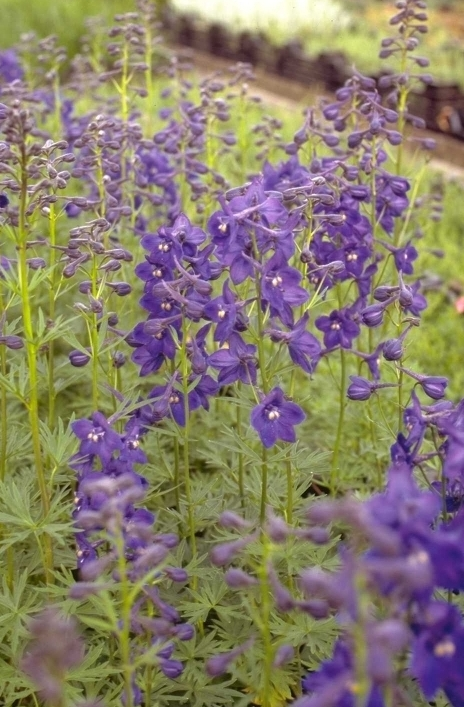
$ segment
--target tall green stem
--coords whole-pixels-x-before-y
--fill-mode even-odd
[[[260,513],[260,521],[262,525],[265,521],[266,515],[267,495],[268,473],[267,450],[263,445],[262,450],[261,477],[261,490]]]
[[[244,479],[244,455],[240,450],[238,453],[238,485],[240,500],[241,508],[245,509],[246,504],[245,500]],[[241,439],[242,433],[242,410],[240,404],[236,406],[236,430],[237,434]],[[241,385],[239,380],[238,384],[238,389],[240,392]]]
[[[28,228],[26,216],[28,176],[27,171],[27,158],[24,145],[21,150],[21,183],[19,216],[17,245],[19,286],[22,305],[22,312],[25,344],[29,376],[29,395],[27,403],[30,430],[32,441],[34,462],[44,518],[49,513],[50,505],[43,464],[44,455],[41,449],[38,387],[38,373],[37,360],[38,348],[34,333],[31,298],[31,294],[29,290],[27,256],[27,242]],[[50,536],[44,535],[44,566],[46,582],[52,583],[53,555]]]
[[[131,664],[130,643],[131,608],[132,604],[129,579],[127,575],[127,569],[125,555],[125,543],[122,528],[116,536],[115,540],[118,556],[118,561],[119,583],[121,590],[121,622],[120,629],[118,633],[119,646],[121,658],[124,683],[125,701],[125,707],[133,707],[132,682],[133,669]]]
[[[188,393],[189,382],[188,377],[188,367],[187,348],[188,332],[187,319],[183,315],[182,322],[181,368],[182,378],[182,387],[185,422],[183,430],[184,435],[183,446],[184,489],[187,507],[188,530],[190,539],[190,546],[193,558],[196,554],[196,547],[195,524],[194,513],[191,492],[190,472],[189,449],[190,423],[190,415]],[[193,577],[193,585],[196,581],[196,577]]]
[[[56,275],[56,220],[55,205],[50,202],[49,209],[49,265],[50,269],[49,292],[49,309],[48,313],[51,324],[53,325],[55,319]],[[54,375],[55,353],[54,339],[51,339],[48,345],[48,424],[50,429],[53,429],[55,424],[55,416],[56,396]]]
[[[340,468],[339,461],[346,405],[346,395],[345,391],[346,385],[346,360],[344,348],[340,348],[340,380],[339,403],[339,410],[336,437],[333,451],[330,478],[330,489],[331,495],[335,494],[337,482],[337,478],[339,477]]]
[[[268,574],[268,565],[270,561],[270,555],[271,551],[269,542],[266,536],[262,535],[263,554],[262,561],[258,569],[258,574],[260,582],[260,631],[263,644],[264,660],[264,666],[262,682],[262,693],[259,695],[261,707],[270,707],[272,703],[271,695],[272,691],[272,675],[274,656],[274,649],[272,645],[272,636],[270,626],[270,622],[272,606],[271,599],[271,589]]]

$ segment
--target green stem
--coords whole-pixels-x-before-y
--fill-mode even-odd
[[[124,682],[125,700],[126,707],[133,707],[132,682],[132,670],[130,650],[130,639],[131,609],[132,601],[131,596],[125,556],[125,543],[121,528],[115,539],[115,543],[118,556],[118,562],[119,582],[121,597],[121,627],[118,633],[118,637]]]
[[[1,386],[0,395],[0,421],[1,429],[0,452],[0,479],[3,483],[6,475],[7,453],[8,422],[7,405],[7,392],[5,386]],[[5,346],[0,346],[0,368],[2,376],[6,378],[7,366]]]
[[[29,290],[27,256],[27,237],[28,229],[26,217],[28,175],[27,170],[27,159],[25,145],[21,148],[21,185],[17,247],[19,268],[18,269],[19,285],[22,307],[23,325],[29,376],[29,397],[27,404],[29,423],[32,441],[34,462],[44,518],[49,514],[50,505],[43,464],[43,455],[41,446],[38,389],[38,373],[37,360],[38,348],[35,340],[32,310],[31,294]],[[44,535],[44,566],[46,582],[52,584],[53,555],[50,535]]]
[[[340,371],[339,411],[336,436],[332,458],[330,477],[330,491],[331,495],[335,495],[337,478],[340,472],[339,461],[345,413],[346,405],[346,360],[344,348],[340,348],[340,362],[341,366]]]
[[[260,582],[260,631],[263,644],[264,660],[264,667],[262,681],[262,694],[259,695],[261,707],[271,707],[272,701],[271,697],[272,689],[272,676],[274,656],[274,649],[272,645],[272,637],[270,628],[271,608],[272,610],[271,598],[272,594],[268,576],[268,566],[270,559],[270,545],[266,537],[262,535],[263,553],[262,561],[258,569],[258,574]]]
[[[240,450],[238,453],[238,485],[240,500],[241,508],[245,510],[246,504],[245,498],[244,481],[244,455]],[[239,403],[236,407],[236,427],[237,435],[242,439],[242,411],[241,406]],[[240,381],[238,384],[238,391],[240,394],[241,386]]]
[[[49,320],[53,326],[55,318],[56,290],[56,250],[54,246],[56,245],[56,220],[55,205],[50,202],[49,209],[49,241],[50,245],[49,252],[50,281],[49,298]],[[56,394],[54,376],[55,351],[54,340],[51,339],[48,346],[48,424],[50,429],[53,429],[55,425]]]
[[[188,528],[192,557],[196,556],[196,547],[195,524],[194,513],[191,492],[189,453],[190,417],[188,394],[189,381],[188,380],[188,367],[187,348],[188,332],[187,319],[183,315],[182,320],[181,370],[182,378],[182,387],[185,422],[183,430],[183,457],[184,479],[184,489],[187,507],[187,514]],[[195,576],[192,581],[192,585],[195,590],[197,577]]]
[[[176,503],[176,509],[179,514],[180,512],[180,461],[179,442],[177,436],[174,441],[174,488]]]
[[[263,445],[262,449],[261,478],[261,490],[260,513],[260,520],[261,524],[264,524],[266,516],[267,495],[268,473],[267,450]]]

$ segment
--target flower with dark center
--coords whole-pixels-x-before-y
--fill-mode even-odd
[[[275,387],[270,393],[263,397],[261,403],[254,407],[251,413],[251,423],[253,427],[258,433],[262,443],[267,448],[272,447],[279,439],[288,442],[296,442],[296,436],[294,427],[302,422],[306,417],[304,411],[295,403],[287,400],[284,395],[283,390],[279,387]]]

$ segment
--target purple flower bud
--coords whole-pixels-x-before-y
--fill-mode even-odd
[[[83,367],[87,365],[91,359],[91,356],[78,350],[74,350],[69,353],[69,359],[71,364],[75,367]]]
[[[229,568],[224,575],[224,579],[226,583],[230,588],[235,589],[243,589],[258,585],[258,580],[248,574],[242,570],[238,568]]]
[[[295,608],[295,601],[289,591],[281,584],[273,567],[269,564],[268,571],[268,575],[277,610],[283,612],[288,612]]]
[[[323,544],[327,543],[330,539],[330,534],[326,528],[319,527],[315,526],[317,527],[310,528],[304,531],[304,537],[310,541],[315,544]]]
[[[219,519],[219,524],[226,528],[230,528],[238,530],[245,530],[251,528],[251,523],[247,521],[237,514],[231,511],[224,511],[221,515]]]
[[[287,524],[284,520],[274,515],[272,511],[268,511],[267,520],[265,530],[268,535],[273,542],[280,543],[285,542],[291,531],[291,530]]]
[[[172,549],[176,547],[179,543],[179,539],[177,535],[173,533],[168,533],[164,534],[160,534],[156,535],[155,540],[164,544],[168,549]]]
[[[389,143],[392,145],[396,146],[401,144],[403,139],[402,135],[398,131],[390,130],[392,131],[385,131],[386,136]]]
[[[97,594],[101,591],[110,587],[111,585],[107,583],[85,582],[77,582],[72,586],[70,588],[68,594],[69,598],[76,600],[86,599],[87,597],[92,596]]]
[[[214,565],[219,566],[226,565],[234,559],[238,553],[250,543],[252,538],[251,536],[246,536],[237,540],[224,543],[218,545],[211,551],[210,556],[211,561]]]
[[[67,671],[79,665],[84,660],[84,644],[78,632],[74,620],[61,616],[56,608],[51,607],[46,609],[36,618],[30,622],[29,627],[31,638],[24,657],[21,662],[21,668],[26,673],[36,686],[42,699],[51,704],[63,703],[65,687],[64,677]]]
[[[227,672],[230,664],[234,660],[248,649],[252,644],[254,640],[250,639],[243,644],[227,652],[213,657],[208,660],[206,666],[206,672],[211,677],[217,677]]]
[[[361,320],[366,326],[370,327],[374,327],[378,326],[382,324],[384,311],[384,305],[370,305],[361,311]]]
[[[89,280],[85,280],[80,283],[78,289],[81,294],[90,294],[92,291],[92,282]]]
[[[0,194],[0,209],[3,209],[7,207],[9,203],[9,201],[8,197],[4,194]]]
[[[37,270],[46,267],[46,263],[45,259],[38,257],[33,257],[35,258],[30,258],[26,261],[29,268],[33,270]]]
[[[378,286],[374,291],[373,295],[374,299],[380,302],[384,302],[392,297],[396,293],[400,290],[398,286],[383,286]]]
[[[352,133],[348,136],[347,144],[348,143],[349,148],[353,149],[359,146],[360,145],[365,134],[365,132],[361,131],[357,131]]]
[[[144,548],[141,554],[133,563],[134,570],[137,572],[141,570],[148,571],[160,564],[166,557],[168,553],[168,549],[163,545],[155,542],[151,547]]]
[[[294,648],[289,645],[283,645],[278,648],[273,663],[273,668],[279,668],[292,660],[294,656]]]
[[[178,625],[174,627],[174,634],[178,639],[182,641],[186,641],[190,640],[194,637],[195,633],[195,629],[192,625],[187,623],[183,623]]]
[[[383,347],[383,357],[388,361],[395,361],[400,360],[403,356],[404,352],[401,338],[394,338],[388,340],[384,342]]]
[[[414,295],[410,287],[404,285],[400,288],[400,292],[398,300],[402,307],[409,307],[412,303],[414,299]]]
[[[104,270],[107,272],[115,272],[121,269],[122,266],[120,261],[119,261],[115,259],[111,259],[102,265],[101,265],[99,269]]]
[[[420,384],[426,394],[431,398],[437,400],[445,396],[445,390],[448,384],[448,379],[444,377],[435,377],[431,376],[429,377],[424,377]]]
[[[183,671],[184,667],[180,661],[172,660],[161,660],[159,666],[162,673],[167,677],[171,679],[175,679],[179,677]]]
[[[297,603],[298,608],[311,616],[316,619],[324,619],[329,615],[330,609],[329,603],[324,599],[311,599],[313,600],[299,601]]]
[[[105,284],[114,291],[116,295],[122,297],[127,295],[132,292],[132,288],[130,284],[125,282],[108,282]]]
[[[0,344],[4,345],[8,348],[12,350],[18,350],[24,348],[24,342],[22,338],[18,336],[12,335],[7,335],[3,336],[0,336]]]
[[[172,581],[177,582],[184,582],[188,580],[188,575],[187,571],[181,568],[169,567],[168,568],[164,568],[164,572],[167,577]]]
[[[347,393],[348,398],[355,401],[364,401],[369,399],[376,388],[371,381],[359,376],[351,375],[350,377],[351,383],[348,388]]]
[[[340,141],[338,137],[334,135],[328,134],[327,134],[322,137],[324,143],[329,147],[336,147],[339,143]]]

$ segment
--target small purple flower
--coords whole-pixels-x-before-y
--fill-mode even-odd
[[[72,429],[77,438],[81,440],[79,451],[79,455],[85,455],[98,456],[104,466],[108,464],[116,450],[122,450],[124,447],[124,443],[119,434],[114,431],[107,420],[102,413],[97,411],[92,416],[91,421],[86,419],[81,419],[72,423]]]
[[[324,333],[324,344],[329,351],[339,346],[346,349],[351,348],[353,339],[359,335],[360,329],[358,325],[352,318],[349,311],[345,310],[333,310],[329,316],[321,316],[316,319],[315,324],[316,328]]]
[[[286,332],[276,329],[271,329],[267,332],[273,342],[281,342],[287,345],[291,360],[309,374],[313,373],[321,355],[321,346],[319,342],[306,328],[310,316],[306,313],[296,323],[290,332]]]
[[[256,346],[250,344],[246,344],[238,333],[231,333],[229,340],[229,347],[220,349],[209,356],[208,361],[209,365],[219,370],[218,381],[219,385],[225,385],[233,383],[239,380],[245,384],[255,384],[257,373],[256,365],[257,361],[256,356]]]
[[[375,383],[360,376],[350,375],[351,384],[348,386],[347,395],[351,400],[360,401],[364,401],[369,399],[375,390]]]
[[[303,422],[306,416],[302,409],[295,403],[286,400],[283,392],[280,387],[276,387],[267,395],[263,398],[262,402],[253,409],[251,415],[251,423],[253,427],[259,434],[262,444],[267,448],[271,447],[276,443],[278,439],[289,442],[296,442],[296,437],[294,426]]]

